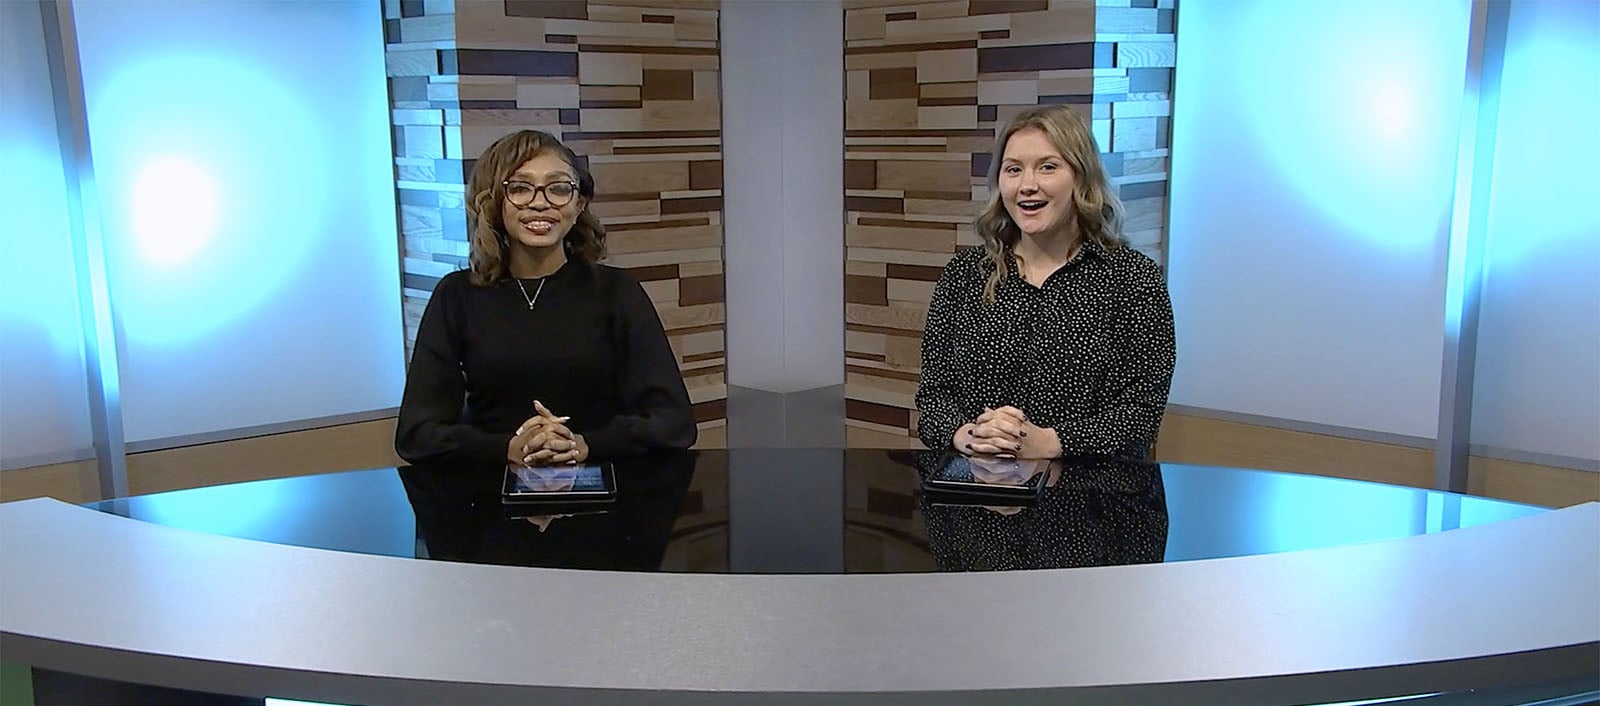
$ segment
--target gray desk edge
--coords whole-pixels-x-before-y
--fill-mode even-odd
[[[1484,526],[1358,546],[1171,564],[1021,572],[818,576],[617,573],[472,565],[340,553],[220,537],[154,525],[43,499],[0,504],[0,651],[6,661],[106,678],[217,692],[381,706],[524,703],[537,696],[569,703],[737,703],[759,694],[763,703],[1007,703],[1023,697],[1060,703],[1305,702],[1600,678],[1600,502]]]

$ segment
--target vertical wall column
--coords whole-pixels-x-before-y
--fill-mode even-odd
[[[723,122],[727,146],[727,232],[730,446],[837,445],[843,442],[843,291],[843,102],[842,98],[843,10],[837,1],[792,0],[775,2],[731,0],[723,4]]]
[[[67,183],[66,196],[69,226],[77,284],[87,374],[90,422],[96,459],[99,498],[120,498],[129,495],[122,416],[120,371],[115,316],[110,291],[105,236],[102,227],[99,196],[90,141],[86,98],[72,0],[50,0],[40,4],[53,93],[58,134]]]
[[[1474,0],[1470,24],[1451,217],[1448,228],[1439,424],[1434,453],[1434,488],[1464,494],[1468,489],[1468,470],[1479,313],[1483,282],[1485,245],[1488,238],[1488,218],[1498,117],[1500,77],[1504,62],[1506,31],[1511,3]]]

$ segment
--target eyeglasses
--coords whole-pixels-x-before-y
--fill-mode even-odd
[[[502,182],[507,200],[514,206],[521,208],[531,205],[542,191],[545,195],[546,201],[553,207],[559,208],[571,202],[578,191],[578,185],[570,181],[557,181],[542,186],[520,181],[507,180]]]

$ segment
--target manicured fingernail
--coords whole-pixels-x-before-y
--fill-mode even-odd
[[[969,444],[965,444],[964,447],[967,450],[972,450],[972,446],[969,442]]]
[[[1027,433],[1025,429],[1020,432],[1020,436],[1025,437],[1027,436]]]
[[[972,436],[973,434],[973,430],[969,428],[966,432],[967,436]]]

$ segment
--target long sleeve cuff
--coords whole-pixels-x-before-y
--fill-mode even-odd
[[[940,450],[951,447],[953,436],[962,423],[952,414],[941,414],[918,417],[918,434],[922,441],[929,449]]]
[[[464,443],[462,451],[468,462],[474,465],[488,465],[504,464],[509,460],[507,456],[511,437],[487,433],[479,433],[473,435],[472,439]]]
[[[1090,455],[1140,457],[1148,456],[1151,440],[1135,437],[1117,437],[1103,432],[1106,427],[1127,429],[1131,427],[1125,421],[1120,425],[1114,420],[1108,420],[1101,416],[1071,421],[1053,427],[1059,439],[1063,455]]]
[[[623,456],[632,455],[637,452],[637,445],[633,443],[628,433],[612,424],[602,428],[592,430],[583,434],[584,439],[589,448],[589,459],[608,459]]]

